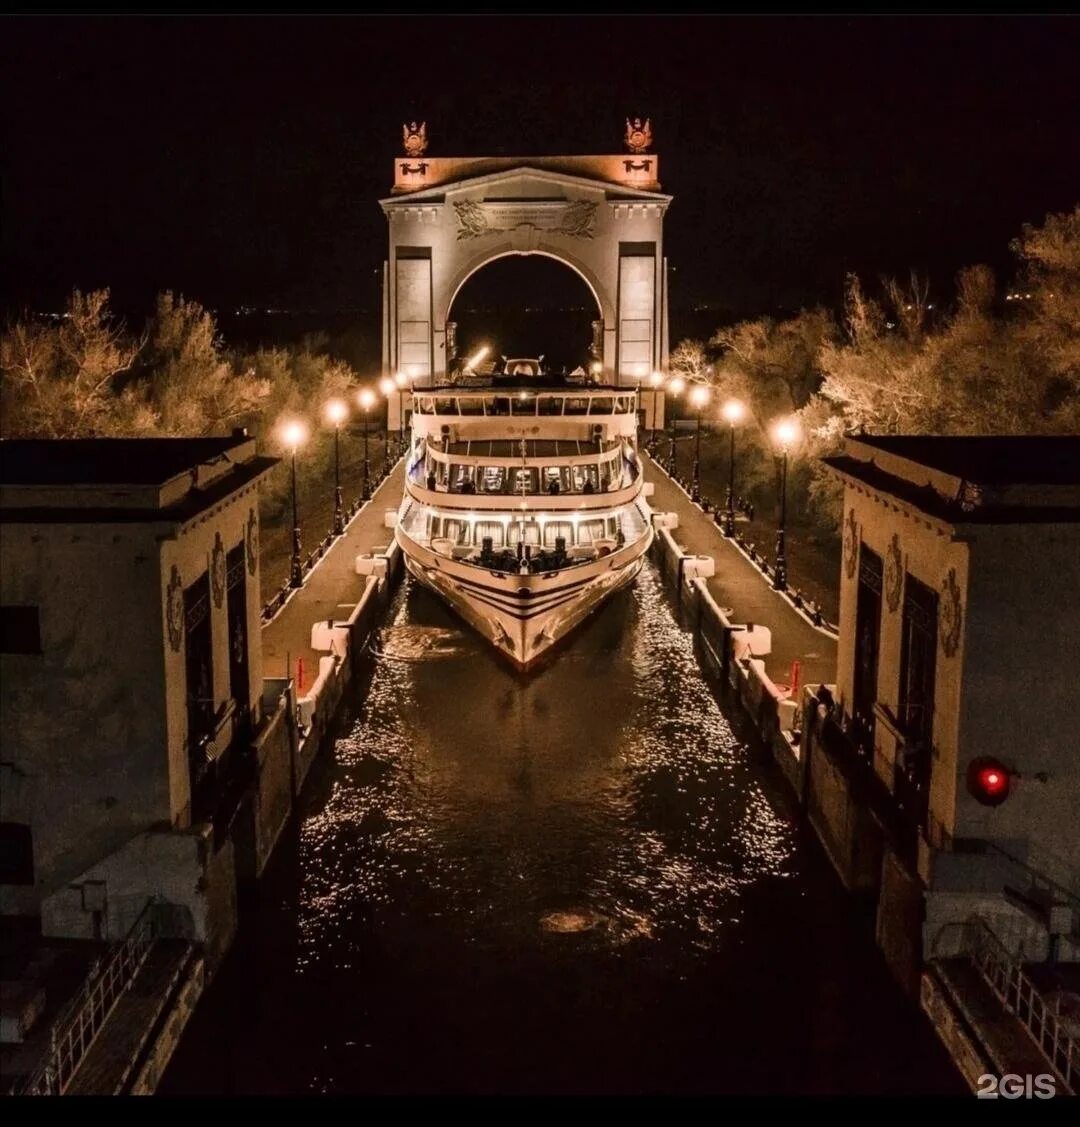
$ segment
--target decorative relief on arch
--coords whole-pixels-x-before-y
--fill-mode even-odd
[[[224,599],[226,576],[226,565],[225,552],[220,532],[216,532],[211,556],[210,577],[214,607],[221,608]]]
[[[598,206],[595,201],[581,200],[565,202],[534,202],[487,204],[471,200],[453,202],[458,227],[457,236],[458,241],[512,232],[522,227],[531,227],[537,230],[573,238],[593,239]]]
[[[249,515],[246,527],[245,542],[245,551],[248,573],[254,577],[258,561],[258,524],[255,510],[253,506],[249,511]]]

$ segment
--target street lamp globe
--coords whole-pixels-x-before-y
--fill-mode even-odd
[[[375,393],[369,388],[364,388],[358,394],[357,398],[361,409],[367,412],[373,407],[376,400]]]
[[[664,380],[663,374],[658,371],[653,371],[649,378],[650,385],[654,388],[659,388],[662,384]]]
[[[732,427],[741,421],[745,414],[745,408],[742,402],[737,399],[730,399],[722,406],[722,414],[725,419]]]
[[[786,419],[778,422],[774,427],[773,432],[775,440],[782,449],[787,450],[799,437],[799,428],[797,422],[791,419]]]
[[[668,383],[668,389],[672,394],[676,396],[680,395],[685,388],[685,382],[683,378],[679,376],[673,376]]]
[[[392,377],[387,376],[383,376],[379,383],[379,388],[381,393],[388,398],[395,393],[397,389],[397,385]]]
[[[284,424],[280,433],[284,442],[294,454],[298,448],[307,438],[307,427],[297,419]]]
[[[404,371],[398,371],[393,378],[396,386],[399,390],[403,390],[409,383],[409,377]]]
[[[710,392],[708,387],[703,384],[696,384],[692,389],[690,393],[690,400],[692,405],[699,411],[706,406],[710,399]]]
[[[339,426],[344,421],[348,414],[348,408],[346,403],[340,399],[336,398],[328,401],[325,406],[325,414],[328,421],[335,426]]]

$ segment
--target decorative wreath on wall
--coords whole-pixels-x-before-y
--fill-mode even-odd
[[[184,629],[184,607],[183,582],[177,566],[173,564],[170,579],[167,589],[167,600],[166,604],[167,624],[170,645],[173,651],[179,651],[183,639]]]
[[[226,577],[226,565],[225,552],[220,532],[216,532],[211,557],[211,565],[210,570],[213,599],[215,607],[220,608],[224,600]]]
[[[255,575],[258,559],[258,529],[256,511],[252,507],[249,511],[249,517],[247,522],[245,539],[246,559],[249,574]]]
[[[885,555],[884,566],[884,588],[887,605],[890,613],[895,613],[899,607],[903,585],[903,574],[902,557],[898,534],[894,533]]]
[[[950,568],[944,583],[939,620],[939,634],[942,647],[947,657],[953,657],[958,649],[962,623],[962,610],[961,595],[954,568]]]
[[[858,527],[855,517],[854,507],[851,507],[845,522],[842,542],[844,567],[846,575],[849,580],[854,578],[857,564],[858,548]]]

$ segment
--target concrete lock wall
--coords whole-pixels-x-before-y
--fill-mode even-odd
[[[1026,525],[981,529],[971,544],[972,567],[965,605],[964,695],[960,718],[955,831],[957,836],[978,837],[1013,845],[1032,864],[1065,885],[1080,879],[1080,836],[1076,797],[1080,792],[1080,758],[1075,737],[1061,719],[1075,714],[1075,679],[1061,674],[1080,670],[1080,534],[1076,525]],[[976,755],[994,755],[1019,774],[1006,801],[996,808],[978,804],[964,786],[967,763]]]
[[[3,526],[3,604],[38,606],[42,647],[41,655],[0,655],[0,677],[4,681],[3,757],[6,763],[0,801],[2,819],[31,827],[35,885],[0,885],[0,911],[36,913],[41,900],[154,823],[171,824],[173,812],[166,744],[165,702],[161,687],[162,652],[166,644],[157,546],[151,529],[141,525],[44,524],[37,526]]]

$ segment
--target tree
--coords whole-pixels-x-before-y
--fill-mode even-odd
[[[138,389],[123,384],[142,348],[142,339],[133,339],[108,310],[109,291],[105,289],[84,294],[75,289],[58,323],[50,324],[27,314],[6,326],[0,344],[0,375],[2,379],[3,435],[8,436],[66,438],[95,435],[133,433],[150,422],[150,414]]]

